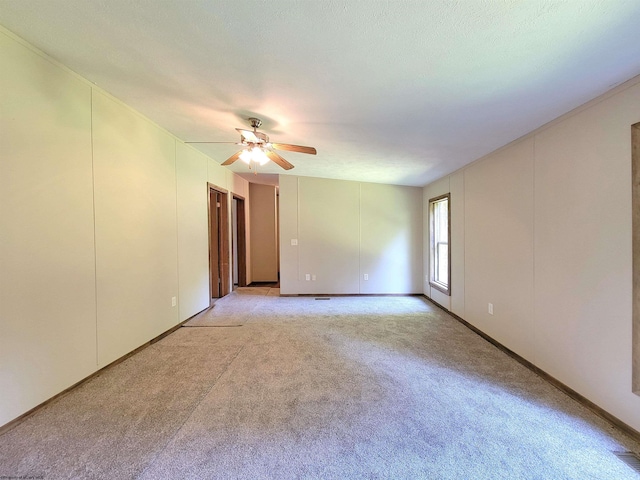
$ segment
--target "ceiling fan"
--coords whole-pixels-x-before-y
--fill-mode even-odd
[[[262,121],[256,117],[247,118],[254,131],[238,128],[236,128],[241,137],[240,142],[185,142],[191,144],[234,143],[245,148],[234,154],[220,165],[225,166],[230,165],[239,159],[248,164],[250,169],[252,165],[263,165],[270,160],[287,171],[295,167],[273,150],[281,150],[315,155],[317,152],[315,148],[311,147],[279,143],[271,143],[268,136],[264,133],[256,130],[262,125]]]

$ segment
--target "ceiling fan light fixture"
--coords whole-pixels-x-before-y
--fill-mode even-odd
[[[258,147],[254,147],[251,152],[252,160],[262,166],[269,162],[269,159],[265,153],[262,149]]]
[[[246,164],[252,170],[252,164],[261,166],[266,164],[270,161],[287,171],[295,167],[273,150],[281,150],[316,155],[317,151],[314,147],[277,143],[271,143],[268,136],[264,133],[256,130],[262,123],[258,118],[250,118],[249,120],[254,130],[252,131],[241,128],[235,128],[240,135],[240,142],[185,142],[188,143],[233,143],[245,147],[231,156],[221,163],[222,166],[229,166],[239,159]]]
[[[252,152],[246,149],[244,149],[241,154],[240,153],[239,159],[248,165],[250,165],[252,158]]]

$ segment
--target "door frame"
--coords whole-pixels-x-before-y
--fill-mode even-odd
[[[245,198],[236,194],[232,194],[232,201],[237,199],[237,207],[236,211],[237,219],[237,237],[238,273],[238,287],[242,287],[247,286],[246,250],[246,207]]]
[[[215,299],[221,298],[230,293],[229,236],[229,195],[227,190],[212,184],[208,182],[208,221],[209,243],[209,279],[210,305],[212,305]],[[218,233],[219,242],[214,247],[213,240],[212,208],[219,208]],[[219,297],[214,295],[213,275],[215,268],[219,272],[220,283]],[[220,194],[220,206],[212,206],[211,198],[213,194]],[[214,255],[211,254],[213,247],[217,249],[218,264],[214,267],[213,263]]]

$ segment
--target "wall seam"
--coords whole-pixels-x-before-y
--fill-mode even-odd
[[[359,233],[358,242],[358,290],[359,294],[362,294],[362,257],[362,194],[362,183],[357,184],[359,188],[358,205],[358,235]]]
[[[296,236],[298,243],[296,250],[296,262],[297,268],[296,287],[296,293],[300,293],[300,278],[301,274],[300,263],[300,249],[301,247],[300,236],[300,179],[298,176],[296,179]]]
[[[94,96],[94,90],[91,86],[90,91],[90,133],[91,155],[92,189],[92,201],[93,223],[94,270],[94,284],[95,306],[95,355],[96,367],[99,367],[99,349],[98,326],[98,285],[97,250],[96,219],[96,194],[95,171],[94,144],[93,112]]]
[[[462,220],[463,240],[462,244],[463,256],[462,254],[463,262],[462,274],[463,276],[463,294],[462,299],[463,303],[462,312],[466,317],[466,290],[467,292],[466,283],[466,231],[465,227],[466,219],[466,190],[465,173],[463,170],[462,175],[462,213],[463,217]]]
[[[181,321],[180,306],[180,240],[179,215],[178,210],[179,206],[178,197],[178,177],[177,144],[177,140],[174,139],[174,161],[175,183],[176,220],[176,258],[177,290],[176,294],[177,300],[175,308],[177,308],[177,322]]]
[[[537,353],[538,337],[536,302],[536,219],[537,218],[536,211],[537,206],[536,197],[536,144],[537,134],[532,135],[532,200],[533,204],[532,213],[532,269],[532,304],[533,324],[532,328],[533,332],[533,344],[532,348],[533,362],[536,366],[538,363]]]
[[[466,248],[468,240],[467,232],[468,233],[467,225],[466,206],[468,199],[466,188],[466,174],[467,170],[462,170],[463,180],[463,193],[464,197],[463,216],[463,220],[462,225],[464,233],[464,244],[463,248],[464,268],[464,299],[463,297],[464,304],[463,311],[466,319],[466,309],[468,304],[467,299],[468,290],[466,280],[466,270],[467,258],[466,256],[467,250]]]

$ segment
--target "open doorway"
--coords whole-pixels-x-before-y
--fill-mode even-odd
[[[232,202],[232,256],[233,262],[232,275],[234,288],[247,286],[246,275],[246,233],[245,210],[245,199],[237,195],[233,195]]]
[[[250,236],[250,252],[252,285],[278,284],[279,260],[278,232],[277,195],[276,187],[273,185],[249,183],[249,196]]]
[[[209,184],[209,247],[210,269],[210,287],[211,305],[217,299],[229,294],[231,280],[230,276],[229,253],[229,238],[228,195],[226,191]]]

